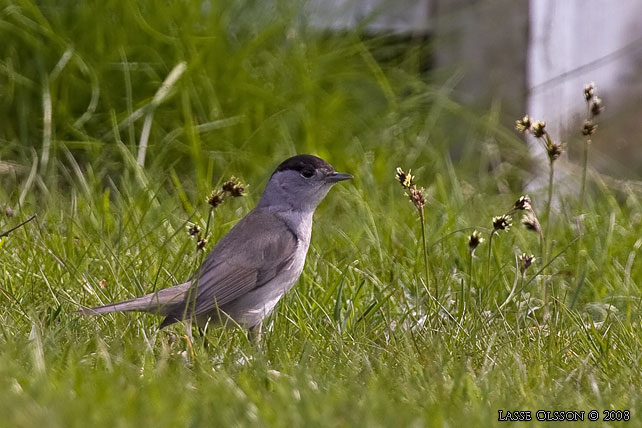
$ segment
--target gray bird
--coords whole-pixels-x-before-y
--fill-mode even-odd
[[[195,320],[199,326],[211,321],[225,325],[231,319],[233,323],[248,328],[255,336],[259,336],[263,319],[270,314],[279,300],[294,284],[301,274],[310,242],[314,211],[335,183],[352,178],[349,174],[336,172],[332,166],[322,159],[309,155],[298,155],[283,161],[273,173],[257,206],[234,226],[216,245],[207,257],[198,271],[187,282],[134,299],[94,308],[84,308],[80,312],[84,314],[101,314],[113,312],[134,311],[150,312],[165,316],[161,328],[183,320]]]

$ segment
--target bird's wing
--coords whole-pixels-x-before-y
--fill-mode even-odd
[[[206,314],[269,282],[280,272],[293,262],[297,241],[296,234],[281,220],[270,213],[254,210],[243,219],[226,235],[219,242],[206,259],[197,275],[198,279],[195,298],[181,309],[181,313],[172,313],[167,318],[183,319],[185,315],[197,315]],[[251,231],[247,225],[251,225]]]

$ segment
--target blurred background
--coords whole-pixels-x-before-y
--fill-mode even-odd
[[[296,152],[313,152],[344,168],[369,170],[374,177],[388,177],[396,164],[420,166],[433,174],[448,173],[446,157],[463,166],[475,184],[502,190],[522,187],[538,175],[524,150],[522,138],[513,131],[514,120],[526,114],[547,122],[550,133],[564,142],[572,160],[578,157],[583,143],[580,131],[586,108],[581,93],[586,82],[595,81],[606,106],[590,163],[601,172],[619,177],[639,178],[642,101],[642,27],[635,22],[642,13],[642,4],[636,1],[470,0],[346,0],[191,2],[171,2],[159,8],[155,2],[87,1],[0,1],[0,178],[7,189],[33,174],[32,184],[44,188],[43,177],[49,182],[69,180],[70,161],[100,178],[122,173],[122,164],[137,163],[148,170],[175,171],[184,179],[193,177],[195,190],[203,191],[222,170],[265,174],[281,159]]]
[[[546,120],[554,137],[566,140],[577,137],[577,126],[586,115],[585,107],[577,98],[585,84],[594,81],[609,106],[597,146],[601,154],[595,159],[597,168],[613,174],[638,176],[642,170],[642,153],[638,150],[642,128],[642,28],[637,22],[642,13],[642,4],[634,0],[611,2],[604,0],[581,1],[527,0],[406,0],[393,2],[384,0],[310,0],[309,16],[319,27],[337,30],[360,27],[369,35],[390,34],[420,41],[433,47],[424,59],[423,70],[435,72],[451,87],[454,99],[469,107],[486,110],[498,104],[503,124],[510,126],[516,118],[525,113],[537,119]]]

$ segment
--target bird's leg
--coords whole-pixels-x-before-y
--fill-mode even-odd
[[[184,324],[186,329],[186,334],[190,342],[194,342],[193,338],[192,329],[192,319],[191,317],[184,320]]]
[[[248,339],[254,344],[259,344],[261,340],[262,321],[259,322],[259,323],[254,326],[250,327],[248,331]]]
[[[192,333],[192,319],[191,317],[184,320],[184,324],[186,329],[186,336],[188,345],[190,352],[191,357],[194,357],[194,352],[193,345],[194,341]]]

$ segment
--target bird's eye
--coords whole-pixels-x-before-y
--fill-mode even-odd
[[[315,173],[314,169],[310,168],[306,168],[301,171],[301,176],[307,179],[308,179],[314,176],[315,174]]]

